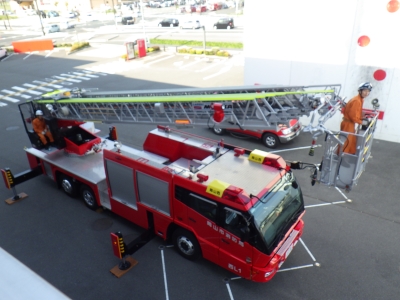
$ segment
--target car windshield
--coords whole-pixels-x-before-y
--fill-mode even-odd
[[[254,218],[254,222],[256,227],[259,231],[266,244],[268,253],[270,254],[285,234],[288,228],[296,222],[299,216],[304,210],[304,204],[301,190],[295,181],[294,177],[291,173],[287,173],[281,180],[258,201],[250,211]]]

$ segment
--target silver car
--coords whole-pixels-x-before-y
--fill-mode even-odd
[[[52,24],[45,26],[45,32],[48,33],[60,32],[60,28],[59,25],[55,24]]]
[[[180,28],[183,29],[196,29],[201,28],[200,22],[197,19],[196,21],[192,20],[188,20],[188,21],[183,22]]]

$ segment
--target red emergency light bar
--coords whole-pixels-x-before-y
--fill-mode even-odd
[[[201,183],[208,180],[209,176],[204,174],[199,173],[198,175],[197,173],[198,181],[199,182]]]
[[[246,204],[250,201],[250,197],[247,196],[242,193],[244,189],[236,187],[232,185],[230,186],[224,190],[222,197],[222,198],[242,204]]]
[[[244,155],[245,151],[243,148],[234,148],[234,154],[235,152],[234,156],[239,157],[237,156]]]

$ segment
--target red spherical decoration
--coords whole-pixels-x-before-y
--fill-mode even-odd
[[[392,1],[388,2],[387,7],[388,12],[392,13],[396,12],[399,8],[400,6],[399,1],[395,0],[390,0]]]
[[[378,70],[376,70],[373,75],[374,79],[378,81],[384,80],[386,77],[386,72],[384,70],[380,69]]]
[[[358,45],[361,47],[363,47],[368,46],[370,42],[370,38],[369,37],[364,35],[364,36],[359,37],[358,41]]]

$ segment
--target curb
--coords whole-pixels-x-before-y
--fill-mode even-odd
[[[87,48],[92,47],[89,45],[87,46],[85,46],[71,51],[71,50],[66,52],[66,55],[69,55],[80,51]]]

